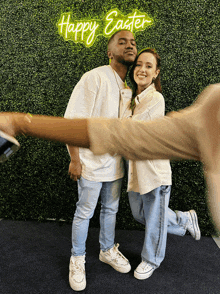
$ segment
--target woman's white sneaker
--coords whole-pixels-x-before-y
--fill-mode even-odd
[[[188,217],[188,221],[187,226],[186,228],[195,240],[200,240],[201,236],[200,228],[199,227],[197,215],[195,211],[196,210],[189,210],[188,212],[184,212]]]
[[[69,282],[72,289],[76,291],[81,291],[85,289],[86,288],[86,284],[85,265],[85,255],[83,256],[71,256],[70,260],[69,271]]]
[[[118,250],[119,244],[115,244],[113,248],[109,249],[110,250],[104,252],[101,250],[100,249],[99,260],[110,265],[116,270],[122,273],[128,273],[131,269],[130,263],[129,262],[122,253]]]
[[[153,273],[155,269],[155,267],[154,267],[150,264],[145,261],[142,261],[138,266],[134,272],[134,277],[141,280],[149,278]]]

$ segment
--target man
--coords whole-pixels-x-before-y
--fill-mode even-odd
[[[85,266],[85,255],[86,251],[85,246],[89,226],[89,222],[93,215],[100,195],[101,201],[100,224],[100,234],[99,238],[100,246],[100,252],[99,259],[103,262],[110,264],[113,268],[120,272],[125,273],[129,272],[131,268],[129,262],[121,253],[118,249],[118,245],[114,245],[116,214],[118,209],[122,180],[124,174],[122,158],[116,154],[112,156],[107,154],[100,156],[95,156],[90,150],[80,149],[76,147],[68,145],[68,149],[71,159],[69,170],[70,177],[78,183],[78,200],[72,226],[72,255],[70,261],[69,283],[73,290],[79,291],[85,289],[86,285]],[[103,117],[114,118],[120,117],[120,91],[125,88],[125,78],[129,67],[134,61],[137,54],[136,45],[133,34],[129,31],[123,30],[115,33],[109,40],[107,54],[112,63],[108,66],[102,66],[85,73],[74,89],[68,104],[64,117],[69,118]]]

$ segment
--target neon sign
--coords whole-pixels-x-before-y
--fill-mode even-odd
[[[135,10],[130,14],[126,16],[122,15],[119,10],[115,9],[109,11],[103,20],[77,20],[73,21],[70,13],[63,13],[57,25],[59,33],[66,41],[71,40],[76,43],[80,42],[85,44],[85,46],[89,47],[93,45],[97,36],[102,35],[108,37],[118,30],[124,29],[129,30],[134,33],[137,31],[144,30],[148,26],[153,24],[153,20],[146,14]]]

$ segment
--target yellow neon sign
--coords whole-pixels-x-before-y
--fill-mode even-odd
[[[130,32],[134,32],[134,30],[138,30],[142,29],[142,30],[148,25],[152,24],[152,20],[145,14],[141,13],[139,13],[135,10],[132,14],[122,18],[123,19],[118,19],[120,14],[121,13],[117,10],[112,10],[107,15],[105,19],[106,19],[107,23],[105,27],[104,32],[105,35],[109,35],[117,31],[117,30],[126,29],[132,31]],[[110,26],[110,31],[109,29]]]
[[[71,23],[70,20],[70,14],[67,15],[63,14],[61,22],[59,22],[58,26],[60,26],[59,31],[59,33],[63,36],[65,40],[72,40],[76,42],[81,42],[85,43],[86,46],[90,46],[94,43],[95,35],[96,31],[100,24],[96,24],[96,21],[91,21],[81,22]]]
[[[97,36],[102,35],[108,37],[118,30],[124,29],[129,30],[134,33],[137,31],[144,30],[148,26],[153,24],[153,21],[147,14],[139,12],[138,10],[134,10],[132,13],[125,16],[121,14],[119,10],[115,9],[109,11],[103,20],[85,20],[77,21],[79,20],[72,21],[71,14],[69,13],[64,13],[61,17],[57,25],[59,33],[66,41],[71,40],[76,43],[80,42],[85,44],[85,46],[89,47],[93,45]]]

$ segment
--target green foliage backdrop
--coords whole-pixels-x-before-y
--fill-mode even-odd
[[[191,104],[204,87],[210,84],[219,82],[219,0],[135,0],[131,1],[125,0],[95,0],[68,0],[64,1],[56,0],[2,0],[0,8],[0,43],[1,47],[0,70],[0,111],[15,111],[58,116],[63,116],[72,90],[84,72],[101,65],[108,64],[106,53],[107,39],[103,36],[98,36],[93,46],[87,49],[84,45],[66,41],[58,34],[57,23],[62,13],[72,11],[73,18],[80,19],[84,18],[103,19],[107,12],[113,8],[117,8],[125,15],[131,13],[134,8],[149,14],[154,20],[154,25],[136,34],[136,38],[139,50],[148,46],[156,48],[162,59],[162,85],[167,111],[180,109]],[[77,199],[77,187],[68,177],[69,156],[64,145],[32,138],[18,137],[22,147],[7,163],[0,165],[1,178],[0,183],[0,218],[5,218],[21,220],[33,219],[44,220],[48,218],[71,220],[73,216]],[[191,161],[172,162],[173,176],[173,184],[170,205],[171,209],[188,210],[193,208],[197,211],[203,235],[213,234],[214,229],[208,213],[205,193],[205,185],[200,163]],[[132,219],[128,203],[125,180],[117,221],[117,228],[128,229],[144,229]],[[99,226],[99,204],[90,226]]]

